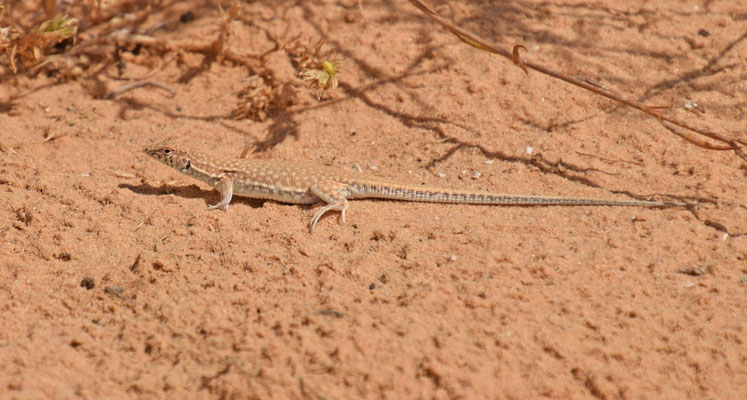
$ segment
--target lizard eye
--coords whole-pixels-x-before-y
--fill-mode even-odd
[[[170,154],[171,150],[169,149],[165,149],[164,148],[163,153],[167,155]]]

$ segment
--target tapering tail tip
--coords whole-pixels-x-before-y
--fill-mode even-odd
[[[689,208],[694,207],[698,205],[697,201],[694,200],[689,202],[681,201],[664,201],[656,202],[662,207],[687,207]]]

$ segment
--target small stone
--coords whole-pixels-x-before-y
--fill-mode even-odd
[[[89,277],[84,277],[81,282],[79,286],[86,288],[84,289],[90,290],[94,288],[95,286],[95,282],[93,278]]]
[[[678,272],[688,275],[693,276],[701,276],[706,274],[711,271],[711,266],[694,265],[696,266],[684,267],[679,269]]]
[[[113,297],[121,297],[123,294],[123,288],[116,286],[107,286],[104,291],[107,294]]]

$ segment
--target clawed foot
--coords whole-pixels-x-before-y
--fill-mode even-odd
[[[208,206],[208,210],[212,210],[217,209],[227,212],[228,210],[229,204],[227,203],[221,202],[216,204]]]

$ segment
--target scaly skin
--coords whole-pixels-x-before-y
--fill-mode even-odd
[[[221,201],[209,208],[227,210],[233,195],[252,198],[267,199],[285,203],[304,204],[326,203],[313,217],[310,224],[312,231],[322,215],[331,210],[340,210],[343,223],[350,199],[374,198],[421,202],[499,205],[576,205],[665,207],[687,205],[679,202],[671,202],[554,197],[504,194],[416,185],[393,182],[353,171],[301,162],[221,158],[179,147],[177,137],[170,137],[145,149],[146,153],[157,160],[179,171],[206,183],[221,192]]]

